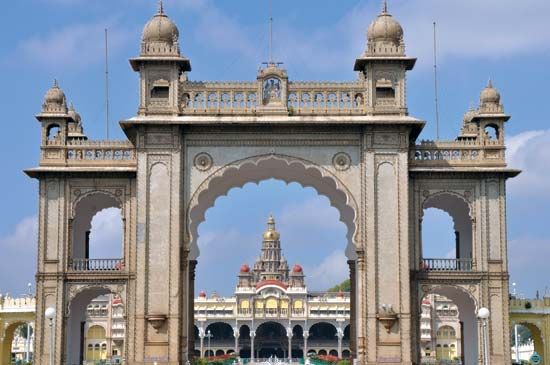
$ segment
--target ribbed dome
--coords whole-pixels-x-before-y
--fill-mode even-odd
[[[500,102],[500,93],[493,87],[492,82],[493,81],[489,80],[488,84],[482,91],[480,95],[480,100],[482,104],[488,103],[492,103],[499,104]]]
[[[296,264],[295,264],[292,270],[295,273],[302,273],[303,271],[302,267],[300,266],[302,265]]]
[[[242,273],[246,273],[250,272],[250,268],[248,264],[243,264],[242,266],[241,264],[240,271]]]
[[[400,43],[403,37],[403,30],[400,24],[387,12],[387,7],[385,3],[383,10],[379,16],[370,24],[368,28],[367,37],[369,42],[374,42],[381,41],[392,42],[396,44]]]
[[[58,85],[57,81],[54,81],[54,85],[47,91],[44,98],[44,102],[48,104],[54,104],[63,105],[65,102],[65,95],[63,91]]]
[[[168,17],[163,11],[162,2],[161,4],[158,13],[146,24],[143,30],[142,40],[144,43],[157,42],[162,42],[171,45],[177,41],[179,37],[179,32],[177,27]]]

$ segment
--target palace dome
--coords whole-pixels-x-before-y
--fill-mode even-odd
[[[206,298],[206,292],[204,291],[200,291],[199,296],[201,298]]]
[[[301,273],[303,272],[303,268],[299,264],[295,264],[292,270],[295,273]]]
[[[263,239],[266,240],[279,240],[280,236],[279,231],[278,233],[275,229],[275,221],[271,214],[268,220],[268,228],[263,234]]]
[[[246,273],[250,272],[250,268],[248,264],[243,264],[242,266],[241,264],[240,271],[242,273]]]
[[[489,80],[488,84],[482,91],[480,95],[480,101],[482,104],[489,103],[499,104],[500,102],[500,93],[493,87],[492,82],[493,81]]]
[[[172,22],[164,12],[163,7],[161,2],[158,12],[153,17],[145,26],[143,30],[142,40],[144,43],[161,42],[171,45],[177,41],[179,37],[179,32],[177,27],[174,22]]]
[[[387,7],[385,3],[383,10],[379,16],[369,25],[367,33],[367,37],[369,42],[377,42],[379,41],[392,42],[396,44],[400,43],[403,37],[403,30],[400,24],[387,12]]]

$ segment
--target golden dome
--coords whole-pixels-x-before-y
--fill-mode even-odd
[[[272,215],[268,218],[267,226],[268,224],[268,229],[264,232],[263,237],[264,240],[279,240],[280,236],[280,234],[276,231],[275,226],[275,221]]]

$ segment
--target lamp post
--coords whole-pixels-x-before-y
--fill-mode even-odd
[[[212,335],[211,330],[208,330],[207,333],[206,337],[208,338],[208,351],[207,349],[208,357],[212,356],[210,355],[211,347],[211,339]]]
[[[30,360],[30,349],[31,339],[30,328],[30,324],[28,321],[26,325],[27,329],[27,337],[25,342],[26,346],[25,345],[26,349],[25,361],[28,363]],[[28,289],[28,295],[29,301],[32,297],[31,291],[32,289],[32,283],[29,282],[27,285]]]
[[[54,340],[54,332],[53,323],[56,312],[54,307],[48,307],[45,312],[45,317],[49,320],[50,334],[50,346],[49,361],[49,365],[53,365]]]
[[[489,357],[488,334],[488,321],[490,314],[490,310],[484,307],[483,307],[478,310],[477,316],[479,320],[480,319],[482,323],[483,335],[483,340],[484,344],[483,349],[483,353],[484,365],[488,365],[490,364]]]

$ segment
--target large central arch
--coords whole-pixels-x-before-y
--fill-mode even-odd
[[[199,256],[200,252],[198,246],[198,226],[204,221],[206,211],[213,206],[216,199],[228,193],[231,188],[241,187],[250,182],[258,183],[271,178],[280,179],[287,183],[296,182],[305,187],[313,187],[318,193],[327,197],[331,205],[339,211],[340,219],[347,227],[347,239],[346,256],[350,259],[355,259],[355,238],[357,230],[358,207],[352,194],[339,178],[327,169],[312,162],[292,156],[277,154],[269,154],[250,157],[232,162],[218,169],[206,178],[199,186],[193,194],[190,200],[187,211],[187,231],[189,235],[189,242],[190,248],[189,259],[194,260]]]

